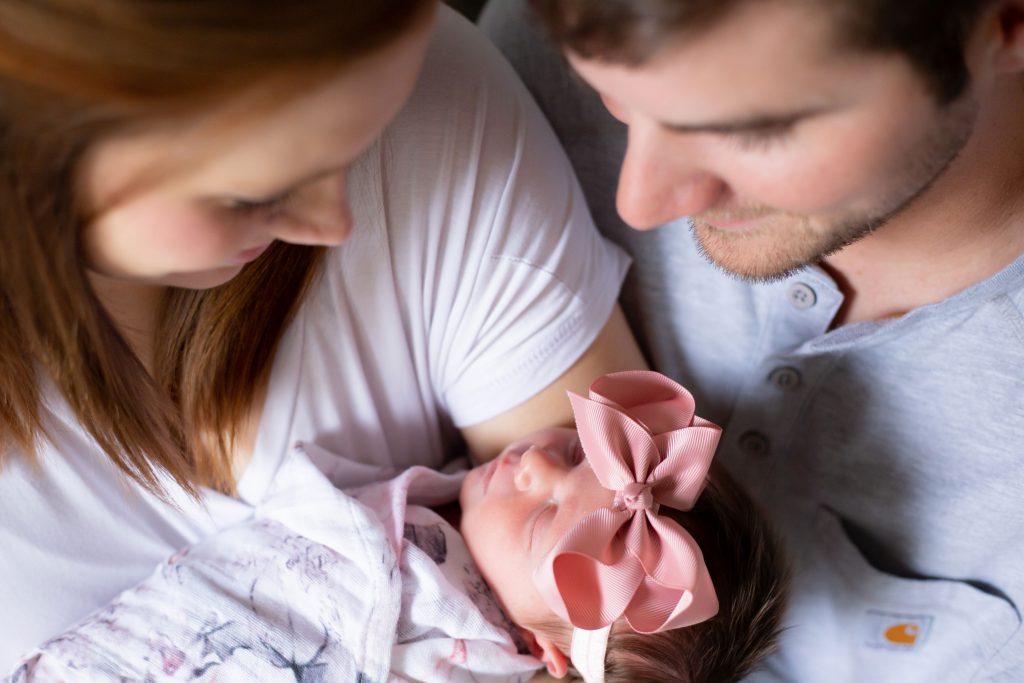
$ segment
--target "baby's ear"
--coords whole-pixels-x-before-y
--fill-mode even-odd
[[[549,637],[540,633],[535,633],[527,629],[522,629],[522,633],[528,644],[531,654],[541,660],[545,665],[549,674],[555,678],[562,678],[566,676],[568,669],[568,659],[555,642]]]

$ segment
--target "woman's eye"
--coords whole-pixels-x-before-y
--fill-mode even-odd
[[[252,218],[258,218],[266,220],[271,220],[282,216],[287,213],[292,198],[291,194],[280,196],[265,200],[234,199],[227,203],[225,207],[232,217],[241,219]]]

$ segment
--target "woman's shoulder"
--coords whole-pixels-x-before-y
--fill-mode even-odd
[[[452,107],[485,102],[488,97],[520,97],[526,92],[519,79],[504,57],[478,27],[450,8],[441,5],[435,32],[427,54],[417,87],[410,104],[414,107],[426,101],[434,101],[451,111]]]
[[[508,168],[523,137],[547,126],[517,75],[505,59],[476,26],[446,6],[441,6],[437,26],[416,86],[407,104],[389,127],[384,139],[392,145],[391,157],[401,159],[407,167],[418,159],[431,163],[436,171],[440,155],[463,149],[466,154],[455,154],[452,158],[461,160],[472,154],[488,157],[497,167]]]
[[[383,254],[400,279],[412,281],[416,287],[437,273],[421,271],[425,267],[456,269],[449,261],[481,260],[484,252],[498,250],[522,257],[520,246],[550,250],[563,232],[559,217],[565,216],[574,200],[575,180],[553,133],[513,70],[478,28],[446,6],[441,6],[437,27],[420,76],[410,100],[382,136],[361,158],[349,178],[349,193],[357,229],[347,243],[335,251],[349,272],[384,268]],[[532,233],[517,229],[523,225],[532,225]],[[425,261],[424,253],[437,256]]]

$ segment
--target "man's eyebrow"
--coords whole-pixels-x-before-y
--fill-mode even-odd
[[[778,114],[756,114],[730,121],[720,121],[688,124],[665,122],[660,124],[664,129],[679,133],[701,133],[730,134],[763,130],[767,130],[789,126],[802,119],[818,115],[826,111],[825,107],[819,107]]]
[[[808,108],[785,113],[766,114],[755,114],[731,121],[711,122],[691,124],[664,122],[660,124],[663,129],[679,133],[698,133],[731,134],[764,130],[791,125],[802,119],[818,115],[829,111],[830,107],[808,107]],[[569,60],[563,54],[563,62],[566,66],[571,81],[602,97],[601,93],[582,77]]]

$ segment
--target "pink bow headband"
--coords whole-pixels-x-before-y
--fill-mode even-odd
[[[719,604],[700,550],[692,536],[671,518],[658,513],[661,506],[690,511],[702,491],[721,432],[720,427],[695,415],[695,400],[687,390],[659,373],[642,371],[607,374],[592,384],[588,399],[569,393],[584,454],[602,486],[616,492],[613,507],[596,510],[577,522],[551,550],[533,574],[540,593],[555,613],[579,629],[596,630],[611,625],[623,615],[631,628],[638,633],[651,633],[696,624],[717,614]]]

